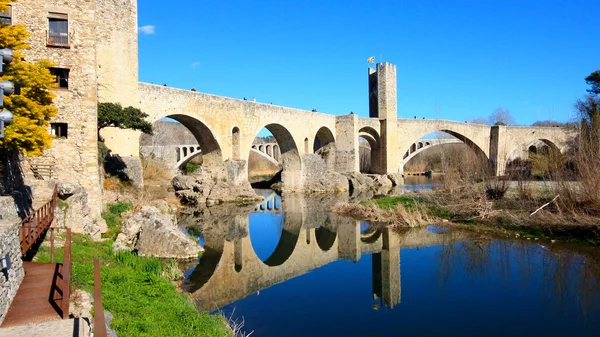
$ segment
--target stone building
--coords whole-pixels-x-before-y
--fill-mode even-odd
[[[23,164],[27,184],[39,185],[41,180],[56,180],[82,186],[87,194],[87,204],[91,210],[90,215],[92,221],[100,218],[102,191],[98,160],[97,137],[97,101],[117,102],[127,106],[136,106],[139,101],[137,90],[137,0],[20,0],[11,5],[11,10],[6,12],[1,20],[15,24],[24,24],[31,34],[28,42],[31,46],[23,52],[28,63],[45,58],[55,63],[55,67],[50,69],[57,79],[59,87],[54,90],[56,96],[54,103],[59,110],[58,114],[51,122],[48,132],[56,136],[50,149],[40,157],[26,158]],[[45,167],[43,171],[37,167]]]

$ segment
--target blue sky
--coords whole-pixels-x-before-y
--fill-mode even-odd
[[[585,77],[600,67],[600,44],[598,40],[600,4],[599,0],[545,1],[534,0],[408,1],[291,1],[170,1],[140,0],[138,4],[140,33],[139,38],[140,80],[219,95],[251,99],[256,96],[257,101],[340,115],[352,111],[363,117],[368,116],[367,85],[367,58],[374,55],[376,60],[394,63],[397,67],[398,95],[398,116],[451,119],[462,121],[487,116],[498,107],[509,109],[518,124],[528,125],[537,120],[566,121],[574,117],[573,103],[586,93]]]

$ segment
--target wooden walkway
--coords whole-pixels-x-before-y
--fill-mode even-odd
[[[24,262],[25,277],[17,292],[17,293],[0,328],[4,328],[30,324],[47,322],[62,319],[61,314],[60,303],[62,299],[62,294],[57,289],[57,284],[60,274],[61,264]]]

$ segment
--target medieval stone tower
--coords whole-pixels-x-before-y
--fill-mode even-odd
[[[100,218],[102,193],[97,144],[97,102],[116,102],[126,106],[139,106],[138,89],[137,0],[20,0],[12,5],[9,16],[11,24],[24,24],[31,34],[29,41],[30,47],[22,52],[29,63],[45,58],[55,63],[51,71],[57,78],[59,88],[54,89],[56,96],[54,103],[60,111],[51,122],[48,132],[56,136],[50,149],[41,157],[25,159],[24,168],[27,182],[33,182],[37,179],[64,181],[76,185],[81,185],[87,193],[87,204],[91,210],[90,215],[93,221]],[[52,167],[45,175],[32,175],[32,167],[43,164]],[[110,138],[114,130],[107,130],[106,137]]]

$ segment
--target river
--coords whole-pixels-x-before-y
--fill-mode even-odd
[[[267,201],[244,208],[225,206],[193,211],[179,220],[191,226],[206,250],[198,265],[190,265],[183,288],[193,297],[199,310],[217,312],[244,325],[242,330],[255,336],[503,336],[596,336],[600,335],[600,257],[594,248],[579,245],[508,239],[432,226],[410,230],[376,226],[328,212],[329,208],[339,200],[330,196],[286,196],[283,200],[273,192],[262,190]]]

